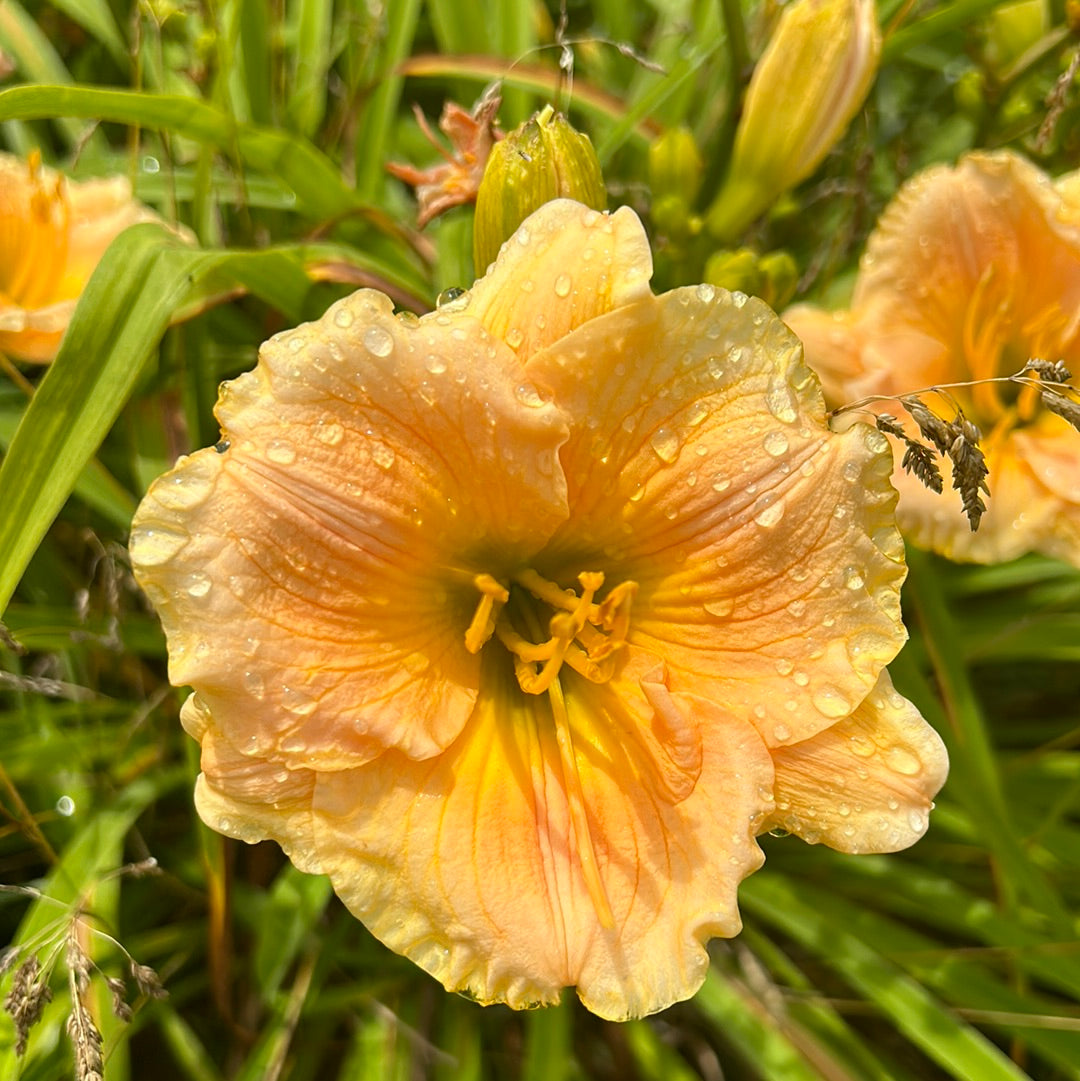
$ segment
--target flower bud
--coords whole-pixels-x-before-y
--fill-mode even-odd
[[[691,132],[683,127],[668,130],[650,145],[648,160],[648,173],[650,187],[654,200],[658,201],[667,197],[676,196],[688,207],[692,207],[700,189],[704,167],[700,152]]]
[[[716,252],[708,258],[704,271],[704,280],[708,283],[725,289],[732,292],[738,291],[750,295],[759,295],[763,279],[758,264],[757,254],[749,248]]]
[[[517,229],[524,219],[545,203],[563,197],[574,199],[596,210],[606,209],[606,194],[598,158],[588,137],[576,131],[563,116],[548,106],[493,146],[477,195],[473,242],[474,264],[478,277],[493,262],[501,246]]]
[[[765,254],[758,260],[758,268],[762,278],[761,298],[772,308],[777,311],[782,310],[793,297],[799,281],[798,266],[793,256],[787,251],[777,250]]]
[[[795,0],[784,9],[774,33],[751,78],[735,140],[727,178],[708,212],[708,228],[720,241],[734,238],[781,194],[811,174],[835,144],[865,100],[877,70],[882,43],[873,0]]]

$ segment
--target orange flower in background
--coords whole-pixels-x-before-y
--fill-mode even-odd
[[[891,686],[884,668],[903,642],[898,593],[905,569],[884,436],[863,425],[837,435],[827,429],[820,392],[794,338],[762,303],[705,286],[652,295],[650,251],[640,221],[626,208],[609,216],[560,199],[529,216],[471,292],[419,320],[372,290],[341,300],[321,320],[270,339],[255,370],[224,386],[217,408],[223,442],[182,460],[153,485],[136,515],[130,547],[137,577],[160,613],[168,636],[171,681],[194,687],[181,718],[203,749],[196,805],[207,824],[243,841],[277,840],[301,870],[328,874],[342,900],[378,937],[457,991],[518,1007],[554,1002],[568,985],[602,1017],[640,1017],[693,994],[706,974],[708,938],[738,933],[737,884],[763,861],[755,835],[777,826],[848,852],[893,851],[918,839],[947,764],[939,739]]]
[[[804,342],[808,361],[821,376],[830,404],[839,405],[870,396],[908,394],[935,385],[1008,376],[1023,369],[1028,359],[1062,360],[1075,373],[1080,361],[1080,178],[1074,174],[1055,183],[1014,153],[970,154],[955,167],[933,166],[907,183],[884,213],[866,248],[849,312],[828,313],[804,304],[788,310],[783,318]],[[977,533],[971,531],[957,500],[936,495],[898,468],[893,480],[900,491],[897,519],[914,542],[957,559],[992,563],[1036,550],[1080,565],[1080,444],[1071,425],[1042,406],[1037,390],[1003,382],[949,391],[966,416],[981,429],[992,494]],[[949,421],[956,409],[938,395],[926,394],[922,401]],[[905,416],[897,403],[879,402],[871,408]]]
[[[78,298],[106,248],[117,235],[133,223],[158,220],[149,210],[133,201],[127,180],[117,177],[79,182],[67,179],[41,164],[37,154],[27,163],[0,152],[0,351],[22,360],[48,362],[55,355]]]

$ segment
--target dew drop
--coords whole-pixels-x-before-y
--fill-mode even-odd
[[[131,535],[129,545],[133,560],[144,566],[156,566],[169,562],[189,540],[188,533],[158,527],[154,528],[136,528]]]
[[[721,618],[725,618],[731,615],[734,609],[734,602],[732,598],[725,597],[714,600],[705,602],[703,605],[704,610],[711,615]]]
[[[341,306],[336,309],[333,317],[333,321],[336,326],[343,329],[348,329],[353,325],[354,319],[353,313],[346,306]]]
[[[912,777],[921,771],[921,762],[909,747],[901,744],[897,744],[890,747],[885,753],[885,761],[888,768],[899,774]]]
[[[466,291],[463,287],[454,286],[443,290],[439,294],[436,300],[436,308],[440,309],[465,295]]]
[[[714,491],[721,493],[728,489],[730,486],[731,482],[729,478],[717,477],[714,481],[712,486]]]
[[[534,385],[530,383],[521,383],[515,389],[515,397],[523,405],[533,408],[541,407],[545,404],[544,400]]]
[[[394,451],[388,446],[382,443],[375,443],[372,449],[372,458],[379,467],[385,469],[389,469],[394,463],[396,457]]]
[[[568,296],[570,292],[572,284],[570,276],[564,273],[559,275],[555,280],[554,285],[554,290],[557,296],[564,298]]]
[[[649,441],[654,451],[661,460],[667,463],[672,463],[677,459],[679,451],[679,440],[675,433],[664,427],[659,427],[652,435]]]
[[[916,832],[921,833],[926,830],[927,824],[926,816],[917,811],[911,811],[908,816],[908,824],[911,829]]]
[[[792,601],[786,606],[789,613],[796,618],[800,618],[805,614],[806,608],[806,602],[800,598]]]
[[[845,570],[845,584],[848,589],[853,590],[861,589],[865,584],[865,580],[861,571],[855,567],[847,567]]]
[[[208,575],[202,572],[197,571],[191,573],[188,577],[186,590],[189,595],[194,598],[199,599],[206,597],[210,591],[212,586],[212,580]]]
[[[515,327],[508,330],[505,338],[506,342],[512,349],[517,350],[521,345],[524,340],[524,334],[520,329]]]
[[[791,738],[791,731],[789,727],[783,724],[777,724],[773,730],[773,736],[777,742],[785,742]]]
[[[374,355],[380,357],[386,357],[392,352],[394,345],[393,338],[385,328],[377,325],[368,328],[363,335],[363,345]]]
[[[336,446],[341,442],[344,436],[344,430],[341,424],[334,421],[322,421],[317,426],[315,430],[315,436],[318,441],[328,446]]]
[[[777,430],[772,430],[765,437],[763,441],[764,448],[768,454],[774,457],[779,457],[786,453],[789,448],[789,444],[787,436],[781,431]]]
[[[282,703],[285,709],[297,715],[305,716],[313,712],[316,706],[316,700],[303,692],[288,686],[282,686]]]
[[[846,716],[851,710],[850,703],[836,687],[829,685],[824,685],[815,691],[812,697],[812,701],[816,709],[824,716],[830,718],[838,718]]]
[[[425,365],[428,372],[434,375],[442,374],[446,372],[447,366],[445,359],[441,356],[434,353],[429,353],[426,359]]]
[[[785,505],[783,500],[770,493],[759,497],[752,509],[753,519],[757,525],[763,528],[769,528],[776,525],[784,517]]]
[[[223,454],[229,450],[231,445],[230,440],[223,438],[216,443],[213,449],[219,454]]]
[[[290,443],[280,440],[272,440],[267,447],[266,455],[267,459],[276,464],[284,465],[288,465],[294,462],[296,458],[296,452],[294,447]]]
[[[262,675],[258,671],[252,670],[244,672],[242,680],[244,689],[255,698],[262,699],[264,691],[264,683]]]
[[[703,302],[708,303],[712,302],[716,296],[716,290],[711,284],[699,284],[696,289],[696,294],[698,299]]]
[[[792,391],[786,383],[778,382],[772,384],[766,394],[766,406],[772,415],[784,423],[792,423],[797,419],[796,404]]]
[[[809,676],[805,671],[797,670],[792,674],[792,680],[797,686],[804,687],[809,684]]]
[[[791,674],[793,670],[793,665],[791,661],[787,659],[778,659],[775,663],[775,668],[779,675],[783,676],[787,676]]]
[[[852,735],[850,738],[851,751],[855,755],[862,758],[868,758],[874,755],[876,750],[875,744],[869,738],[859,735]]]
[[[405,310],[397,313],[396,317],[400,324],[410,329],[414,329],[420,325],[420,318],[413,312]]]

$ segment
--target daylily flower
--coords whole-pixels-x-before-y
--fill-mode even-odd
[[[74,182],[41,165],[39,155],[33,155],[28,163],[0,152],[0,351],[23,360],[45,362],[53,359],[81,293],[106,248],[119,233],[132,224],[158,219],[148,210],[133,200],[129,183],[121,177]]]
[[[186,458],[153,485],[135,517],[132,562],[168,633],[171,681],[194,688],[181,720],[203,747],[196,806],[212,828],[247,841],[275,838],[302,870],[329,874],[337,893],[374,934],[455,990],[518,1007],[551,1002],[572,985],[588,1008],[608,1018],[638,1017],[693,994],[707,972],[706,940],[738,932],[737,884],[763,861],[754,836],[776,826],[850,852],[895,850],[917,840],[946,766],[941,742],[891,686],[884,668],[904,640],[897,593],[905,571],[885,438],[865,425],[839,434],[827,430],[820,392],[794,338],[762,303],[705,286],[652,295],[647,237],[631,210],[607,215],[558,199],[529,216],[471,292],[423,318],[393,314],[389,298],[366,289],[334,305],[321,320],[270,339],[255,370],[226,385],[217,408],[223,442]]]
[[[783,318],[804,342],[809,363],[819,372],[832,405],[857,401],[867,396],[908,394],[934,385],[1007,376],[1021,370],[1029,359],[1062,360],[1075,374],[1080,359],[1080,173],[1054,182],[1013,152],[971,154],[954,167],[934,166],[909,181],[884,213],[866,248],[849,312],[827,313],[806,305],[788,309]],[[952,558],[985,562],[1007,560],[1033,550],[1080,564],[1080,473],[1077,434],[1068,423],[1042,406],[1037,390],[1003,382],[950,391],[968,418],[981,429],[991,495],[977,532],[972,533],[956,499],[930,493],[916,478],[898,470],[893,480],[901,494],[898,511],[901,527],[913,541]],[[930,393],[921,400],[949,421],[956,412],[946,399]],[[870,408],[904,417],[902,406],[883,400]]]
[[[475,202],[491,150],[502,136],[495,121],[502,99],[496,94],[484,94],[470,112],[453,102],[446,102],[438,126],[450,141],[452,152],[447,152],[432,131],[421,110],[417,107],[414,111],[422,132],[443,158],[443,163],[421,170],[406,163],[388,163],[386,169],[392,175],[415,188],[419,205],[417,224],[421,229],[431,220],[454,207]]]

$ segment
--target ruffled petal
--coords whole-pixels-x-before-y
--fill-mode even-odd
[[[576,986],[585,1006],[602,1016],[617,1019],[648,1014],[695,992],[709,963],[703,944],[710,936],[737,932],[736,884],[762,860],[754,840],[772,786],[771,762],[753,728],[724,717],[711,703],[671,696],[659,682],[649,688],[660,708],[691,715],[704,736],[700,777],[692,792],[676,803],[662,797],[655,786],[635,780],[653,772],[638,745],[608,729],[611,713],[647,725],[654,708],[642,692],[566,682],[566,701],[593,849],[614,920],[604,927],[586,881],[568,786],[546,698],[521,695],[507,666],[497,659],[485,669],[484,688],[473,716],[458,742],[439,758],[419,763],[392,752],[353,772],[320,776],[315,799],[319,860],[349,908],[392,948],[407,955],[449,987],[486,1002],[503,1001],[517,1008],[556,1001],[563,986]]]
[[[503,246],[496,261],[466,296],[453,303],[451,308],[467,305],[468,313],[479,319],[490,334],[505,341],[523,359],[597,316],[648,294],[653,262],[647,238],[638,216],[625,207],[609,215],[570,200],[560,199],[548,203],[532,214]]]
[[[906,848],[919,839],[926,830],[933,799],[945,781],[949,763],[943,743],[912,705],[895,691],[887,673],[883,672],[874,690],[849,717],[807,741],[774,751],[776,808],[765,828],[783,828],[810,843],[821,843],[847,853],[890,852]]]
[[[472,581],[492,552],[530,554],[566,515],[565,487],[555,454],[566,433],[559,411],[522,390],[502,347],[472,322],[467,333],[441,313],[404,323],[393,316],[388,298],[366,290],[335,305],[321,321],[278,336],[263,349],[257,369],[224,386],[217,410],[224,431],[220,454],[209,448],[185,459],[153,485],[136,516],[130,546],[137,577],[160,612],[169,640],[171,680],[194,686],[228,738],[245,753],[280,756],[291,765],[335,769],[358,765],[390,745],[418,758],[434,754],[455,739],[475,702],[480,664],[463,642],[478,596]]]
[[[321,873],[315,846],[311,808],[316,773],[305,769],[289,769],[279,762],[241,753],[224,735],[196,693],[189,697],[181,711],[181,720],[185,728],[201,745],[201,773],[196,783],[195,804],[200,816],[207,825],[225,835],[250,843],[271,839],[277,842],[300,870],[309,873]]]
[[[573,419],[571,437],[561,452],[572,511],[544,553],[550,577],[567,579],[584,551],[600,553],[614,578],[639,582],[629,640],[668,662],[673,686],[714,700],[736,716],[751,718],[770,746],[805,739],[853,711],[905,640],[899,612],[899,587],[905,573],[903,547],[892,516],[896,497],[889,481],[892,465],[885,438],[862,424],[837,435],[826,428],[819,385],[802,363],[798,341],[762,303],[701,286],[645,300],[593,321],[531,361],[526,371]]]

